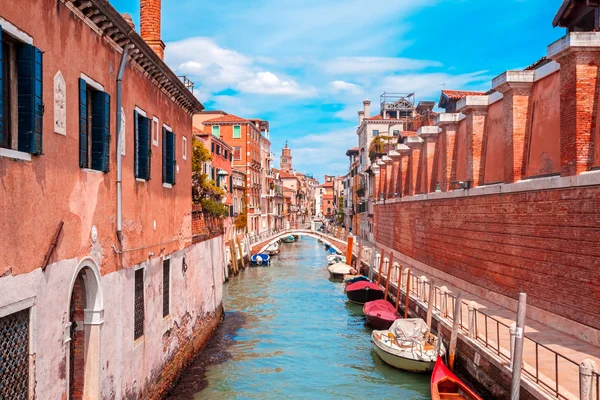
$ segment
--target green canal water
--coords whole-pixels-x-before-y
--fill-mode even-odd
[[[186,371],[170,395],[171,400],[191,399],[429,399],[429,376],[406,373],[384,365],[372,349],[370,330],[365,324],[361,306],[348,303],[341,283],[329,281],[326,266],[326,253],[322,244],[311,238],[302,238],[294,244],[281,244],[281,254],[274,257],[270,267],[249,268],[230,280],[224,291],[225,320],[209,344]]]

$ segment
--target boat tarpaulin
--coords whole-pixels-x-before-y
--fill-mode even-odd
[[[367,289],[369,290],[382,291],[384,290],[378,285],[377,284],[366,281],[360,281],[348,285],[346,288],[347,293],[348,292]]]
[[[393,332],[396,337],[408,341],[422,341],[423,337],[429,330],[426,322],[419,318],[413,318],[411,319],[399,319],[395,321],[392,325],[389,330]]]
[[[349,274],[351,269],[349,265],[341,263],[338,263],[331,265],[328,267],[328,271],[334,274]]]

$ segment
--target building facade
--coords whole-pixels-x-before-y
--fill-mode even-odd
[[[12,364],[2,364],[0,398],[40,397],[55,399],[149,397],[161,395],[192,354],[196,337],[218,323],[221,302],[223,263],[220,238],[191,245],[191,175],[192,115],[203,108],[193,94],[162,61],[163,44],[160,38],[160,1],[142,1],[142,37],[133,29],[130,19],[122,17],[106,0],[45,2],[25,1],[4,1],[0,13],[1,18],[3,107],[0,111],[0,221],[0,347],[13,350]]]
[[[253,121],[228,114],[202,121],[206,132],[220,138],[233,148],[233,168],[240,169],[246,173],[246,205],[248,234],[258,234],[260,230],[261,206],[261,167],[261,145],[262,131],[268,131],[268,123],[259,120]]]

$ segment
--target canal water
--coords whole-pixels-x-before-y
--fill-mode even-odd
[[[429,376],[403,372],[384,365],[372,349],[370,330],[365,324],[361,306],[347,303],[342,283],[329,281],[326,266],[326,253],[322,244],[311,238],[305,237],[294,243],[281,245],[281,254],[274,256],[270,267],[249,268],[230,280],[224,291],[225,320],[209,344],[186,371],[170,395],[171,400],[195,399],[429,399]]]

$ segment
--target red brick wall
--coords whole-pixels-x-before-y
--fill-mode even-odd
[[[376,238],[378,242],[417,260],[468,282],[515,299],[521,291],[528,293],[528,304],[596,328],[600,328],[600,290],[597,285],[600,262],[600,187],[582,188],[514,193],[398,203],[376,206],[375,215]]]

